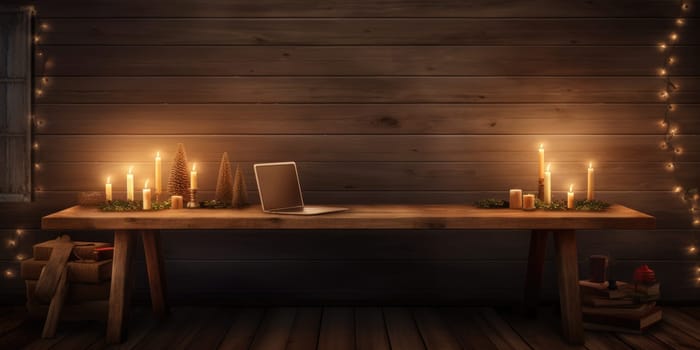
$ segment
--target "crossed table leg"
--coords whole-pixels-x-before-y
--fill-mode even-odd
[[[530,248],[525,289],[525,307],[527,313],[534,314],[537,306],[542,278],[548,232],[553,232],[556,254],[555,260],[558,272],[558,284],[561,313],[562,333],[565,340],[572,344],[583,344],[584,338],[580,294],[578,283],[579,278],[576,239],[574,230],[533,230],[531,234]]]
[[[165,297],[166,289],[164,262],[160,244],[160,236],[159,231],[130,231],[123,230],[114,232],[114,251],[111,286],[109,304],[106,339],[109,344],[121,343],[125,336],[126,326],[133,282],[132,274],[133,266],[133,255],[135,248],[137,236],[140,232],[143,242],[153,311],[157,318],[164,318],[169,312]]]

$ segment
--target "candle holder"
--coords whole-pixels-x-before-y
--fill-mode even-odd
[[[190,199],[187,204],[186,207],[189,208],[198,208],[199,206],[198,202],[196,200],[196,196],[197,190],[195,189],[190,189]]]

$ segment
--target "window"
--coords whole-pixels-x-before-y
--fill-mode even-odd
[[[0,201],[30,201],[32,196],[31,143],[32,83],[32,22],[33,12],[29,9],[10,9],[0,7]]]

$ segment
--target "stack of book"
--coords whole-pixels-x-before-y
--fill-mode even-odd
[[[660,295],[659,283],[649,285],[643,284],[631,284],[620,281],[616,281],[616,288],[609,288],[609,282],[600,283],[587,281],[579,281],[583,305],[582,309],[584,325],[586,329],[634,333],[641,333],[650,326],[662,320],[662,309],[655,304]]]
[[[74,242],[75,246],[72,252],[72,256],[68,264],[68,285],[66,301],[67,306],[74,306],[87,305],[95,317],[86,317],[100,319],[106,312],[106,306],[109,296],[111,284],[112,262],[112,255],[113,251],[109,243],[93,242]],[[26,285],[27,307],[30,313],[39,317],[46,314],[47,304],[40,302],[35,296],[35,289],[43,268],[48,263],[55,241],[48,241],[34,245],[33,250],[34,257],[23,261],[21,265],[21,275]],[[76,309],[81,310],[78,306]]]

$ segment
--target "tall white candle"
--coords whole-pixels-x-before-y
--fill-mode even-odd
[[[573,184],[571,184],[569,190],[567,194],[567,209],[574,209],[574,197]]]
[[[594,169],[592,166],[592,162],[589,163],[587,178],[587,200],[592,200],[595,198],[594,193]]]
[[[544,148],[543,144],[540,144],[538,152],[539,160],[539,179],[544,179],[545,166],[544,163]]]
[[[143,210],[149,210],[152,208],[151,195],[151,190],[148,186],[149,182],[148,178],[145,182],[144,187],[142,192],[143,194]]]
[[[550,204],[551,202],[551,172],[550,170],[551,164],[552,163],[548,164],[546,170],[544,174],[544,200],[545,204]]]
[[[157,154],[155,158],[155,191],[156,195],[160,195],[162,192],[162,160],[158,151]]]
[[[113,200],[112,195],[112,190],[111,177],[108,177],[105,186],[105,195],[106,201],[111,201]]]
[[[132,172],[133,168],[133,166],[129,168],[129,171],[126,177],[127,179],[127,201],[134,201],[134,176]]]
[[[192,170],[190,176],[190,188],[194,190],[198,189],[197,188],[197,177],[196,164],[197,163],[193,164]]]

